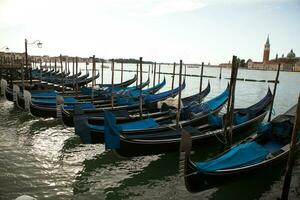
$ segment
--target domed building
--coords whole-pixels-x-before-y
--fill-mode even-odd
[[[291,49],[291,51],[287,54],[287,58],[292,59],[296,58],[296,56],[294,52],[293,53],[293,49]]]
[[[285,58],[283,53],[281,58],[278,58],[278,54],[275,55],[277,56],[273,59],[269,60],[270,52],[270,45],[269,36],[268,34],[267,40],[264,46],[263,57],[263,61],[261,62],[253,62],[250,58],[247,62],[249,70],[250,69],[270,70],[277,70],[279,62],[281,65],[281,70],[286,71],[300,71],[300,67],[298,67],[300,62],[300,57],[296,57],[296,55],[293,50],[293,49],[288,53],[286,57]]]

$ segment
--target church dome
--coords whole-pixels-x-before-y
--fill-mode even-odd
[[[293,53],[293,49],[287,54],[287,58],[295,58],[296,56],[294,52]]]

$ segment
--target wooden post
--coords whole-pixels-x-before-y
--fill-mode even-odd
[[[279,76],[281,63],[279,63],[278,66],[277,73],[276,75],[274,88],[273,93],[273,98],[271,104],[268,118],[268,122],[272,121],[271,120],[272,113],[274,101],[276,93],[277,87]]]
[[[69,72],[68,66],[69,68],[68,63],[68,57],[66,55],[65,60],[65,71],[64,69],[65,73],[65,76],[67,72]]]
[[[140,105],[139,106],[140,112],[140,118],[142,118],[143,112],[143,106],[142,91],[142,72],[143,74],[142,67],[142,57],[140,57],[140,84],[139,91],[140,89],[139,99],[140,103],[139,101]]]
[[[42,59],[40,59],[40,80],[42,83],[42,70],[43,72],[42,63]]]
[[[149,65],[148,68],[148,80],[150,80],[150,71],[151,65]],[[148,89],[150,86],[150,84],[148,84]]]
[[[78,95],[78,76],[76,76],[76,87],[75,85],[76,89],[76,98]],[[76,57],[76,75],[78,72],[78,57]]]
[[[200,93],[202,92],[202,86],[203,74],[204,62],[202,62],[201,67],[200,81],[199,95],[199,103],[201,101],[201,97]]]
[[[21,62],[21,74],[22,84],[22,88],[24,92],[25,90],[24,77],[24,64],[25,63]]]
[[[92,81],[92,100],[94,97],[94,88],[96,84],[95,76],[96,66],[95,55],[93,55],[92,60],[92,76],[93,80]]]
[[[293,129],[292,135],[290,143],[290,149],[287,166],[285,174],[284,183],[282,192],[281,196],[281,200],[288,200],[290,185],[293,168],[296,159],[297,141],[297,137],[299,133],[300,129],[300,94],[299,94],[297,107],[296,116]]]
[[[138,89],[138,83],[139,77],[138,70],[138,66],[139,64],[137,62],[136,67],[136,73],[137,77],[136,84],[136,89]]]
[[[231,144],[232,132],[232,123],[233,119],[234,103],[235,83],[237,74],[238,66],[237,61],[237,57],[235,56],[233,56],[232,63],[231,78],[230,82],[229,95],[228,101],[227,108],[226,116],[224,126],[224,132],[226,140],[226,142],[224,146],[224,149],[228,148]]]
[[[114,59],[112,59],[112,64],[111,69],[112,73],[111,86],[111,92],[112,90],[111,95],[111,108],[114,109]]]
[[[222,66],[220,66],[219,79],[223,78],[222,77]]]
[[[154,64],[154,68],[153,81],[153,88],[155,86],[156,78],[156,61]]]
[[[185,68],[183,69],[185,70],[184,73],[184,78],[186,78],[186,75],[187,67],[188,66],[184,65]]]
[[[72,63],[72,67],[73,81],[73,91],[74,89],[75,83],[75,79],[77,76],[76,74],[76,77],[74,77],[75,73],[75,59],[73,56],[72,60],[73,62]]]
[[[62,78],[61,76],[62,82],[62,92],[64,96],[65,90],[64,83],[65,79],[65,75],[63,74],[62,75]],[[62,56],[60,53],[60,58],[61,72],[62,73],[63,73],[63,66],[63,61]]]
[[[181,110],[181,99],[182,83],[181,85],[182,79],[182,60],[180,60],[180,64],[179,79],[179,88],[178,103],[177,113],[176,120],[176,126],[178,130],[179,128],[180,112]]]
[[[104,61],[102,58],[101,63],[101,85],[103,85],[103,76],[104,78],[103,74],[104,70],[103,71],[104,65]]]
[[[54,66],[55,70],[54,70],[56,73],[57,69],[57,61],[55,57],[55,59],[54,63],[55,61]]]
[[[88,73],[88,66],[89,62],[88,64],[88,58],[86,61],[86,73]],[[95,71],[92,71],[92,75],[93,79],[95,75],[94,72]],[[88,85],[87,80],[85,85],[87,88]],[[92,84],[93,84],[93,83],[92,82]],[[93,96],[93,95],[92,94],[92,96]]]
[[[51,62],[51,58],[49,58],[49,63],[50,71],[52,70]],[[51,76],[52,78],[52,72],[50,72],[50,78]]]
[[[121,84],[123,81],[123,59],[121,62]]]
[[[62,77],[64,77],[64,73],[62,72],[64,72],[63,69],[63,63],[62,65],[63,61],[62,56],[60,53],[60,57],[61,71]]]
[[[173,68],[172,81],[172,87],[171,85],[172,89],[171,88],[172,92],[173,94],[174,84],[175,73],[176,63],[174,62]]]
[[[158,83],[160,83],[160,79],[161,69],[161,64],[159,64],[159,70],[158,79]]]
[[[70,65],[68,56],[66,59],[67,59],[66,63],[67,61],[67,68],[68,72],[70,72],[70,68],[69,64]]]

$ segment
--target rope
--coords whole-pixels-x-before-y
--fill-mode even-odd
[[[225,144],[226,144],[226,138],[224,138],[224,142],[221,138],[218,137],[219,132],[220,133],[224,131],[220,129],[213,131],[210,133],[214,134],[214,135],[220,143]]]

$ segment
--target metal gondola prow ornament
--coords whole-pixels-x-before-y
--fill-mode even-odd
[[[13,87],[13,101],[17,103],[17,96],[20,91],[20,90],[19,86],[14,84]]]
[[[28,90],[24,90],[23,92],[24,98],[25,110],[31,111],[30,110],[31,96],[31,94]]]
[[[7,81],[5,79],[1,79],[1,97],[2,95],[5,99],[6,97],[5,92],[7,85]]]

